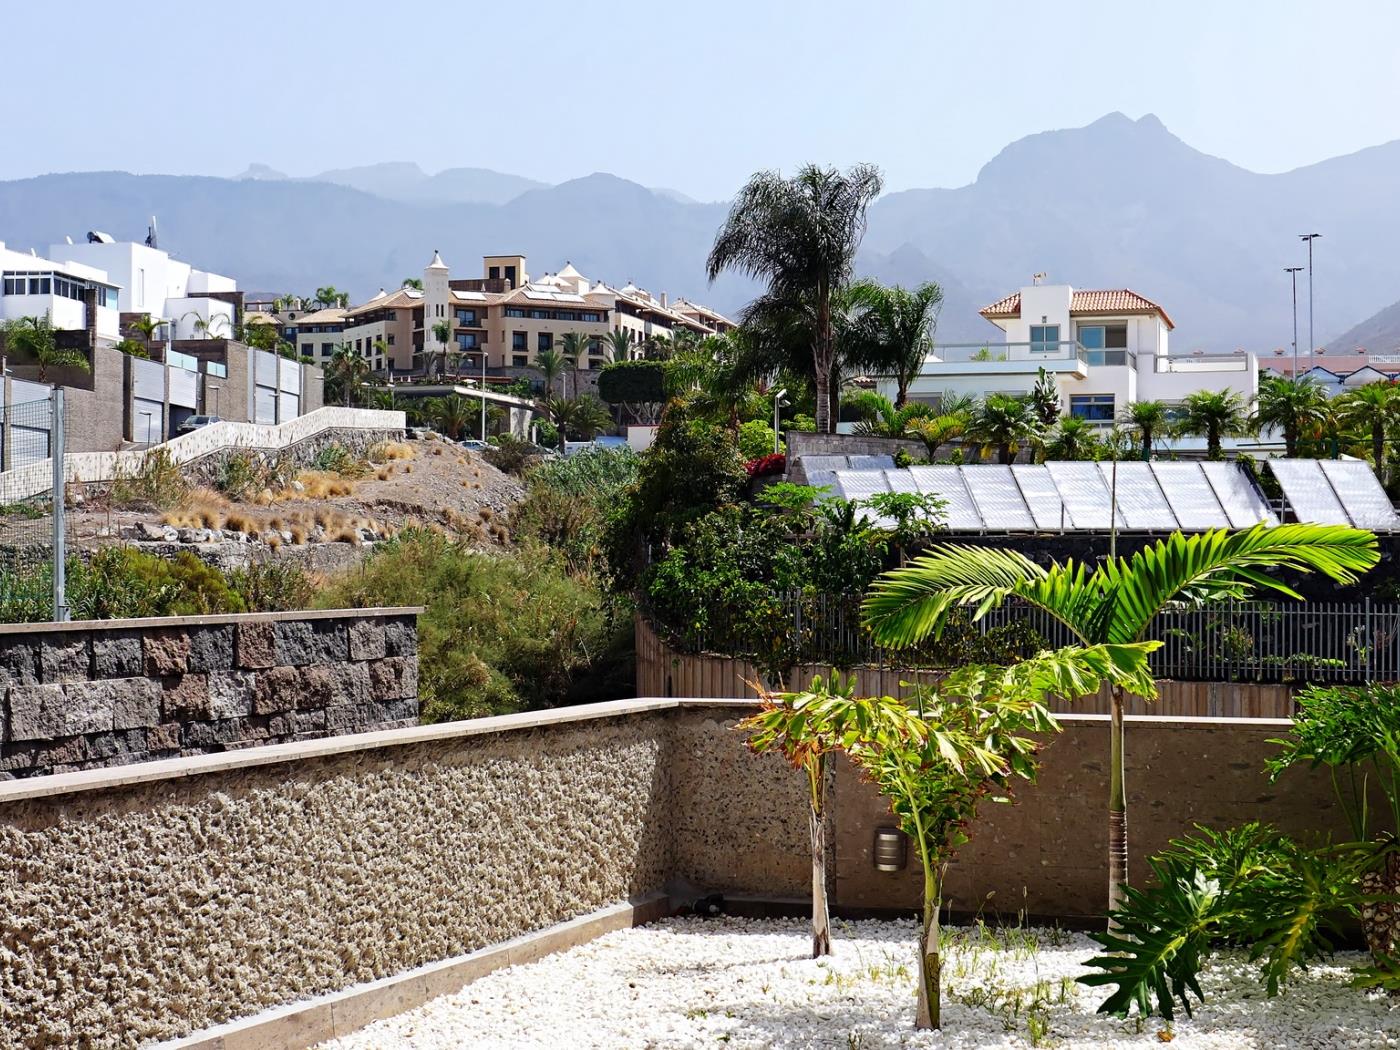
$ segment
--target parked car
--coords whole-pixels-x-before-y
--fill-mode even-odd
[[[464,448],[475,451],[483,451],[491,447],[489,443],[480,439],[466,438],[460,440],[459,444]]]
[[[221,417],[210,415],[194,415],[189,417],[180,424],[177,432],[184,433],[190,432],[211,424],[216,423],[221,421]]]

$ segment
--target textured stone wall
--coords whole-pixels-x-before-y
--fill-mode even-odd
[[[661,713],[414,744],[155,782],[107,791],[0,803],[0,1047],[132,1047],[477,949],[662,887],[671,867],[666,716]],[[323,642],[305,636],[274,641],[304,651]]]
[[[298,619],[278,614],[74,624],[58,631],[21,626],[0,628],[0,779],[70,771],[417,723],[417,628],[412,613],[391,614],[350,612],[327,617]]]

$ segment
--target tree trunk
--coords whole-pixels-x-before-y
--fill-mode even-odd
[[[1384,430],[1382,426],[1373,427],[1373,453],[1377,475],[1383,485],[1385,481],[1383,463],[1384,455]]]
[[[941,888],[937,874],[926,867],[922,926],[918,948],[919,977],[917,991],[916,1029],[937,1029],[941,1027],[941,973],[940,930]]]
[[[826,855],[827,851],[827,815],[826,798],[827,760],[825,756],[817,760],[813,798],[817,803],[809,810],[809,827],[812,855],[812,958],[818,958],[831,953],[827,891]]]
[[[817,290],[817,305],[816,328],[814,335],[814,377],[816,400],[816,432],[820,434],[834,433],[836,421],[831,412],[830,397],[830,384],[833,359],[830,308],[830,289],[825,281],[820,281]]]
[[[1388,956],[1393,957],[1400,944],[1400,905],[1392,900],[1362,904],[1361,909],[1362,930],[1370,953],[1378,965],[1384,965]],[[1385,859],[1384,866],[1379,870],[1367,872],[1361,879],[1361,890],[1368,895],[1395,897],[1400,891],[1400,855],[1389,853]]]
[[[1014,453],[1011,444],[1003,444],[1000,450],[1000,460],[1003,465],[1008,465],[1012,463],[1014,459]]]
[[[1109,871],[1108,894],[1108,907],[1110,912],[1120,906],[1124,899],[1124,890],[1128,880],[1128,850],[1126,800],[1124,765],[1124,717],[1125,695],[1121,686],[1113,686],[1112,693],[1110,732],[1110,792],[1108,810],[1108,867]],[[1110,917],[1109,930],[1116,928],[1116,924]]]
[[[829,373],[818,364],[815,375],[815,429],[818,434],[824,434],[833,432],[834,428],[831,424],[831,419],[829,399]]]

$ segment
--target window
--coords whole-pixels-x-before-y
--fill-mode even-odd
[[[475,327],[477,323],[476,310],[460,309],[456,309],[456,316],[457,324],[462,326]]]
[[[513,265],[505,267],[505,278],[511,282],[513,286],[517,279],[517,268]]]
[[[576,311],[561,310],[556,312],[556,318],[560,320],[573,321],[578,320]]]
[[[362,339],[356,339],[355,344],[355,350],[357,353],[361,353],[363,349],[362,343]]]
[[[1127,345],[1127,324],[1109,324],[1107,325],[1081,325],[1078,329],[1078,342],[1087,349],[1125,349]]]
[[[460,350],[471,350],[477,348],[477,338],[475,334],[469,333],[458,333],[456,336],[456,341]]]
[[[1094,422],[1112,422],[1115,414],[1115,399],[1113,394],[1095,394],[1091,395],[1070,395],[1070,413],[1072,417]]]
[[[312,343],[302,343],[300,349],[301,354],[308,356],[312,354],[314,348]]]
[[[528,367],[528,357],[523,355],[514,355],[512,358],[512,366],[518,368]]]
[[[551,319],[551,315],[550,311],[539,309],[533,309],[529,311],[529,317],[532,319]]]
[[[395,345],[395,336],[392,332],[387,335],[387,345],[391,347]]]
[[[1057,351],[1060,340],[1060,325],[1030,325],[1030,349],[1032,353],[1041,353]]]
[[[552,349],[553,340],[552,333],[542,332],[537,335],[537,351],[546,351]]]
[[[496,280],[500,279],[500,266],[490,266],[488,269],[488,279]]]
[[[579,319],[585,322],[600,323],[602,318],[600,314],[596,312],[585,311],[580,313]]]
[[[51,288],[51,278],[47,277],[31,277],[29,280],[29,295],[45,295],[50,294]]]
[[[508,318],[523,318],[527,315],[524,309],[516,307],[507,307],[505,310],[505,316]]]
[[[512,332],[512,351],[528,351],[527,332]]]

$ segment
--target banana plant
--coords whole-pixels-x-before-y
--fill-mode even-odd
[[[1084,645],[1136,642],[1145,638],[1155,617],[1170,605],[1242,597],[1259,588],[1301,600],[1301,596],[1271,571],[1319,572],[1341,583],[1351,583],[1379,561],[1376,537],[1369,531],[1340,526],[1294,524],[1234,531],[1216,530],[1187,536],[1178,532],[1127,557],[1111,557],[1092,569],[1071,559],[1043,567],[1015,550],[944,544],[875,580],[863,604],[864,620],[878,644],[902,649],[939,635],[951,612],[971,606],[977,619],[1004,602],[1016,601],[1038,608],[1061,623]],[[1109,913],[1123,904],[1127,878],[1127,818],[1124,770],[1124,712],[1127,690],[1114,682],[1111,699],[1108,888]]]

